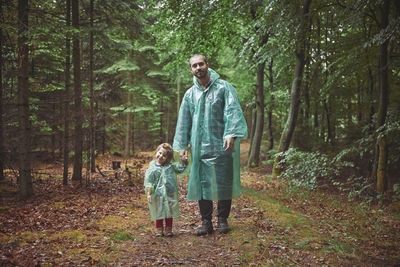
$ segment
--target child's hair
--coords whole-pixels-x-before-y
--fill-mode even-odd
[[[165,149],[167,151],[166,160],[164,164],[167,164],[171,162],[173,158],[173,151],[172,146],[168,143],[164,143],[160,144],[157,148],[156,151],[157,152],[161,149]]]

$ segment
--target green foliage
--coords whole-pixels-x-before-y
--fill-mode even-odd
[[[373,197],[370,193],[374,188],[373,189],[374,184],[364,177],[355,177],[351,176],[343,182],[338,180],[332,182],[333,185],[339,190],[345,193],[347,193],[348,201],[353,201],[356,199],[361,199],[367,203],[367,204],[372,202],[373,198]]]
[[[286,180],[292,185],[303,187],[310,189],[314,189],[318,186],[318,182],[324,179],[330,180],[338,177],[342,168],[352,166],[351,162],[341,161],[337,158],[332,159],[325,155],[318,152],[304,152],[291,148],[285,152],[277,154],[283,158],[279,163],[279,166],[285,168],[280,177]]]
[[[114,242],[119,242],[129,240],[133,240],[137,238],[133,235],[123,230],[119,230],[111,235],[111,240],[116,241]]]

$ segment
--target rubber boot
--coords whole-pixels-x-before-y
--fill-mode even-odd
[[[227,218],[222,217],[218,217],[218,225],[217,223],[218,231],[219,233],[224,234],[225,234],[232,230],[231,229],[228,224]]]
[[[158,237],[160,237],[164,235],[164,231],[163,227],[158,227],[157,229],[156,227],[156,232],[155,236]]]
[[[172,231],[172,227],[165,227],[165,236],[168,237],[172,237],[173,235]]]
[[[213,226],[211,220],[206,220],[205,218],[202,222],[202,226],[198,229],[197,234],[197,236],[202,236],[204,235],[213,233]]]

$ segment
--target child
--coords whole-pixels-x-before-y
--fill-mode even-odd
[[[163,220],[165,219],[165,235],[169,237],[173,236],[172,229],[172,219],[180,216],[178,198],[177,173],[182,173],[185,169],[187,165],[187,157],[181,161],[184,164],[170,163],[173,158],[173,151],[171,145],[167,143],[164,143],[159,145],[156,151],[154,160],[150,162],[145,174],[144,185],[150,211],[151,219],[156,221],[156,236],[163,236],[164,234]]]

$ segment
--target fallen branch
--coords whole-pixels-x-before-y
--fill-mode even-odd
[[[106,178],[107,176],[103,174],[103,173],[98,165],[96,165],[96,168],[103,177]]]

